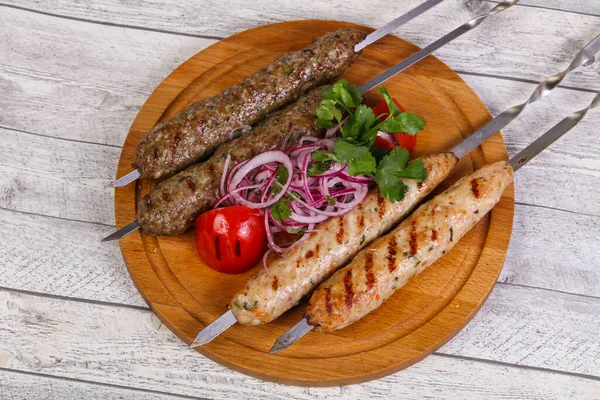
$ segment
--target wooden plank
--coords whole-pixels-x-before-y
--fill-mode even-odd
[[[0,286],[22,290],[40,292],[59,296],[63,296],[146,307],[145,303],[135,287],[126,269],[117,243],[103,243],[99,240],[113,230],[109,227],[0,210],[0,282]]]
[[[572,12],[581,13],[600,16],[600,5],[597,1],[581,0],[523,0],[518,4],[525,6],[540,7]],[[500,3],[500,0],[486,0],[489,2]]]
[[[131,400],[139,399],[141,397],[148,400],[169,400],[180,399],[183,397],[137,390],[130,388],[125,388],[115,387],[73,380],[21,373],[14,371],[4,370],[0,370],[0,386],[2,389],[2,399],[7,400],[52,399],[80,399],[99,400],[104,399],[108,400],[112,399]]]
[[[0,110],[0,126],[52,136],[121,146],[132,121],[149,94],[174,68],[197,52],[215,41],[210,40],[78,22],[2,7],[0,14],[0,52],[3,56],[0,61]]]
[[[499,278],[499,282],[530,286],[584,295],[600,297],[600,275],[598,271],[598,256],[597,243],[600,236],[600,218],[550,209],[521,205],[516,205],[511,241],[503,269]]]
[[[526,365],[596,376],[600,376],[600,337],[597,333],[600,328],[600,299],[499,284],[495,289],[486,304],[465,329],[438,352],[445,354],[451,354],[505,362],[517,365]]]
[[[312,3],[286,0],[273,3],[265,1],[249,2],[242,0],[214,3],[208,8],[203,3],[170,1],[133,1],[124,3],[117,0],[107,0],[91,5],[54,0],[46,2],[31,0],[8,0],[7,4],[39,11],[92,21],[193,35],[203,35],[222,38],[252,27],[269,23],[301,19],[330,19],[346,21],[377,27],[389,21],[392,16],[400,15],[418,4],[421,0],[386,3],[370,3],[358,0],[326,2],[316,6]],[[487,22],[479,28],[436,52],[441,59],[457,70],[539,80],[564,68],[580,47],[597,35],[600,22],[599,17],[526,6],[517,6]],[[421,46],[425,46],[468,20],[476,14],[489,9],[493,3],[477,1],[451,0],[443,3],[401,28],[395,33]],[[594,63],[573,74],[567,81],[569,85],[581,87],[598,87],[597,76],[600,64]],[[172,38],[170,46],[179,40],[186,42],[185,38]],[[22,17],[44,19],[43,15]],[[561,4],[561,0],[554,0],[553,5]],[[593,2],[578,0],[579,3],[588,4]],[[106,28],[107,32],[118,28]],[[44,37],[37,37],[36,43]]]
[[[300,399],[337,397],[386,399],[392,390],[395,397],[420,397],[424,390],[434,390],[436,398],[486,398],[493,397],[513,399],[526,398],[592,398],[600,388],[600,382],[594,379],[551,372],[434,355],[403,371],[376,381],[346,387],[309,389],[286,386],[260,381],[229,370],[188,349],[147,311],[43,298],[0,291],[0,316],[3,323],[0,333],[0,368],[61,376],[69,378],[178,394],[219,399],[234,398],[260,399],[268,392],[270,398]],[[596,302],[580,302],[576,296],[567,296],[576,308],[567,309],[569,316],[579,323],[586,320],[592,330],[597,328],[588,312]],[[509,325],[519,317],[510,313],[494,315],[490,323],[497,321],[495,338],[499,341],[512,339],[502,335],[504,324]],[[528,364],[544,364],[546,353],[562,343],[550,340],[537,351],[529,351]],[[536,299],[540,306],[552,307],[559,298],[548,292],[529,289],[528,300]],[[544,319],[545,312],[537,317],[546,323],[538,327],[548,330],[542,336],[546,339],[566,328],[556,325],[552,318]],[[484,308],[506,310],[496,305],[502,298],[493,300]],[[596,367],[592,352],[584,359]],[[510,350],[515,353],[524,353],[524,348],[516,346]],[[528,307],[529,302],[518,302],[520,309]],[[572,342],[582,337],[575,330]],[[471,324],[481,325],[485,320]],[[489,311],[481,314],[489,316]],[[473,343],[465,343],[466,348]],[[581,348],[579,354],[586,353]]]
[[[7,8],[0,15],[0,54],[6,54],[0,61],[0,85],[2,89],[0,125],[8,127],[58,137],[122,146],[125,135],[139,108],[156,85],[181,62],[215,41],[202,39],[78,22]],[[582,44],[596,29],[589,22],[582,27],[587,33],[569,39],[569,46],[552,43],[547,44],[549,53],[542,55],[543,47],[530,56],[529,49],[514,49],[515,54],[504,54],[508,51],[502,45],[494,49],[478,44],[466,58],[462,47],[457,47],[446,55],[440,53],[441,58],[460,70],[524,77],[538,80],[566,66],[565,60],[574,54],[578,43]],[[576,80],[589,82],[592,88],[596,83],[600,64],[595,63],[582,69]],[[498,56],[489,63],[495,68],[469,67],[484,58]],[[521,52],[527,53],[525,59],[537,62],[536,66],[520,65]],[[567,22],[549,21],[549,25],[560,26]],[[528,40],[538,39],[518,38],[520,47]],[[486,90],[477,89],[487,103]],[[441,16],[449,31],[454,26]],[[554,40],[562,40],[566,35],[551,35]],[[507,33],[518,28],[500,26]],[[531,76],[522,76],[521,69],[528,72]],[[207,25],[194,21],[194,27]],[[424,27],[416,26],[408,34]],[[561,54],[553,59],[547,54]],[[456,46],[472,46],[468,42]],[[465,36],[471,38],[477,31]],[[513,23],[508,18],[504,23]]]
[[[14,210],[104,224],[114,224],[113,201],[113,190],[107,189],[106,185],[114,175],[121,149],[107,146],[62,140],[32,135],[0,128],[0,138],[4,155],[0,170],[0,207]]]
[[[600,201],[590,188],[595,186],[600,174],[600,147],[596,139],[596,128],[600,122],[600,112],[594,110],[577,126],[519,171],[515,178],[516,182],[515,198],[517,202],[531,204],[596,215],[600,215],[597,205]],[[595,94],[573,90],[558,88],[543,99],[528,106],[522,115],[502,131],[510,156],[513,156],[562,119],[573,112],[588,106]],[[475,76],[462,75],[463,79],[483,98],[492,115],[496,116],[508,108],[527,100],[535,88],[536,84]]]

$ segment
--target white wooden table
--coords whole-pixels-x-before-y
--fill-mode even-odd
[[[0,399],[140,398],[163,399],[182,398],[390,398],[600,398],[600,112],[594,112],[575,129],[522,170],[517,177],[515,217],[512,239],[500,281],[482,310],[457,337],[423,362],[383,379],[346,387],[315,389],[284,386],[253,379],[223,367],[188,349],[151,313],[127,274],[117,243],[100,243],[100,239],[114,230],[113,192],[103,186],[114,177],[121,146],[134,116],[155,86],[184,60],[223,37],[261,24],[296,19],[339,19],[377,27],[417,5],[422,0],[370,1],[225,0],[221,1],[123,0],[0,0],[0,20]],[[538,80],[564,69],[580,47],[600,33],[600,0],[524,0],[435,54],[462,75],[495,115],[509,106],[526,99]],[[570,112],[586,106],[600,86],[600,61],[593,61],[570,75],[559,89],[502,132],[512,155]],[[395,33],[423,47],[497,1],[448,0]]]

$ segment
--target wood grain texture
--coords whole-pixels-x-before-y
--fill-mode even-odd
[[[144,307],[148,307],[134,286],[126,269],[116,243],[101,243],[100,239],[110,233],[114,228],[73,221],[63,220],[35,215],[31,215],[0,209],[0,286],[22,290],[39,292],[57,296],[61,296]]]
[[[0,367],[4,368],[98,382],[214,399],[246,398],[263,400],[266,392],[271,399],[321,399],[342,398],[357,399],[422,398],[424,394],[443,399],[469,398],[536,399],[593,398],[600,387],[598,380],[470,360],[434,355],[403,371],[371,382],[336,388],[299,388],[256,380],[219,365],[189,349],[148,311],[44,298],[0,290],[0,317],[4,322],[0,329]],[[503,297],[494,293],[477,318],[469,326],[495,324],[495,339],[499,342],[514,340],[514,331],[505,329],[507,325],[524,323],[514,311],[496,305]],[[590,323],[598,330],[598,319],[588,312],[594,300],[582,299],[566,310],[567,315],[579,324]],[[516,358],[522,354],[531,354],[526,364],[532,366],[544,365],[547,353],[538,354],[520,346],[512,346],[502,355]],[[530,293],[540,292],[539,304],[549,308],[555,307],[557,293],[524,288]],[[537,328],[549,332],[556,330],[556,321],[550,320]],[[588,342],[584,334],[575,330],[571,336],[573,342]],[[473,346],[478,340],[469,334],[465,343],[465,347]],[[561,364],[569,369],[570,360],[564,359]],[[497,308],[501,313],[492,314]],[[552,340],[546,346],[552,346]]]
[[[597,334],[600,324],[600,299],[580,296],[575,296],[554,292],[540,294],[538,289],[510,287],[498,284],[490,297],[489,302],[494,307],[485,307],[456,338],[441,349],[441,353],[475,357],[484,359],[499,360],[518,365],[532,365],[532,361],[539,367],[596,376],[600,375],[600,338]],[[528,304],[527,310],[522,308],[521,304]],[[493,320],[493,324],[487,324]]]
[[[107,400],[115,399],[124,400],[134,400],[142,397],[146,400],[172,400],[179,399],[183,397],[145,391],[141,391],[137,389],[106,386],[87,382],[21,373],[7,370],[0,370],[0,386],[3,400],[60,399],[74,399]]]
[[[346,19],[376,27],[417,4],[420,0],[380,4],[349,2],[320,4],[281,2],[276,6],[266,2],[212,4],[167,1],[155,2],[118,2],[110,0],[95,2],[8,0],[12,4],[59,15],[55,17],[0,7],[0,125],[48,135],[120,146],[134,116],[151,90],[174,68],[213,40],[143,30],[151,29],[191,32],[221,32],[220,37],[267,22],[312,17]],[[153,389],[211,398],[264,398],[264,392],[275,398],[388,398],[391,392],[410,399],[429,395],[438,398],[593,398],[598,389],[596,381],[553,373],[433,356],[402,372],[369,383],[334,389],[299,389],[256,381],[196,356],[179,368],[177,352],[160,353],[172,362],[155,363],[139,354],[137,361],[145,367],[142,375],[123,374],[126,358],[152,337],[153,350],[161,348],[164,336],[150,336],[148,327],[142,327],[137,334],[140,340],[112,344],[113,331],[102,344],[101,354],[119,354],[121,364],[105,369],[104,358],[85,351],[65,368],[64,376],[87,376],[90,381],[116,380],[125,386],[148,387],[156,373],[163,379]],[[133,287],[115,245],[104,248],[95,240],[112,230],[108,227],[5,211],[0,228],[0,285],[84,299],[139,305],[144,304]],[[495,66],[504,76],[537,80],[566,66],[578,47],[598,33],[598,19],[548,10],[529,10],[517,20],[505,13],[501,24],[489,19],[490,30],[508,29],[510,36],[481,34],[483,26],[438,53],[450,65],[473,73],[496,74]],[[599,223],[596,218],[550,209],[516,205],[514,232],[501,281],[598,296],[597,277],[598,252],[595,240]],[[600,120],[594,112],[581,125],[552,148],[553,156],[542,165],[530,164],[517,175],[516,197],[546,207],[560,207],[573,212],[597,212],[593,209],[597,171],[597,143],[594,131]],[[69,218],[70,211],[61,204],[72,204],[85,192],[62,190],[40,193],[35,191],[37,171],[21,175],[19,171],[40,166],[26,155],[48,150],[51,155],[64,145],[50,142],[28,142],[28,138],[18,139],[19,147],[7,143],[2,136],[0,150],[8,146],[17,154],[0,163],[0,174],[4,179],[0,195],[19,188],[11,179],[24,176],[27,193],[35,193],[58,209],[44,208],[44,212]],[[89,317],[97,315],[106,328],[122,317],[134,321],[140,316],[120,313],[120,309],[77,303],[82,309],[58,308],[66,300],[53,300],[45,309],[45,321],[57,331],[50,342],[62,353],[72,353],[72,342],[85,343],[75,327],[97,322]],[[493,2],[447,0],[440,6],[397,32],[421,45],[429,43]],[[524,114],[522,129],[503,131],[511,154],[521,149],[522,135],[534,136],[587,100],[584,93],[558,90],[541,104],[539,113]],[[494,115],[528,94],[531,84],[460,74],[482,98]],[[27,398],[43,397],[49,389],[40,377],[22,380],[24,386],[5,385],[7,372],[0,371],[1,397],[25,393]],[[583,0],[522,0],[520,4],[562,8],[571,11],[598,14],[599,2]],[[576,74],[579,87],[597,88],[598,60]],[[526,355],[531,366],[550,352],[560,353],[562,342],[551,340]],[[538,319],[546,314],[536,306],[553,307],[552,292],[531,291],[527,297],[535,306]],[[103,211],[89,219],[104,215],[106,201],[113,195],[97,192],[92,204],[73,209],[80,214],[85,209]],[[24,348],[0,325],[0,342],[14,354],[24,354]],[[553,318],[541,324],[541,331],[565,335],[564,323]],[[31,199],[19,194],[9,205],[17,209],[35,208]],[[103,393],[97,386],[83,382],[81,388],[88,399]],[[537,334],[525,328],[499,340],[504,341]],[[69,174],[63,170],[51,179],[64,188]],[[108,157],[104,162],[114,170],[117,160],[111,152],[93,151]],[[23,356],[33,369],[44,369],[34,356]],[[493,47],[484,64],[480,59],[489,39]],[[501,325],[481,331],[500,330],[513,319],[500,317]],[[499,360],[521,356],[503,348]],[[590,338],[576,335],[573,339],[584,349]],[[530,63],[527,59],[541,38],[541,46]],[[599,317],[587,313],[583,318],[595,325]],[[75,171],[84,157],[69,159]],[[104,25],[127,23],[142,30]],[[85,329],[81,333],[96,338],[96,330]],[[42,359],[48,349],[30,351]],[[72,21],[60,15],[100,22]],[[558,367],[579,361],[568,357]],[[32,325],[17,331],[26,337]],[[485,307],[494,308],[495,293]],[[88,148],[75,146],[67,149],[76,152]],[[536,174],[525,178],[530,168],[536,168]],[[528,182],[543,182],[539,190]],[[12,232],[24,230],[23,239]],[[516,299],[518,307],[530,307]],[[134,398],[150,396],[144,392]],[[529,314],[519,309],[511,312]]]
[[[281,355],[268,356],[268,348],[291,322],[300,318],[299,309],[269,324],[253,327],[235,326],[210,344],[197,349],[203,354],[227,366],[259,378],[303,386],[328,386],[361,382],[381,377],[406,367],[422,359],[444,343],[469,321],[484,301],[496,280],[505,257],[513,213],[512,189],[508,189],[495,209],[449,254],[361,322],[334,334],[310,334],[301,342]],[[192,103],[243,79],[282,53],[301,48],[314,37],[347,25],[343,23],[320,21],[297,21],[260,27],[227,38],[186,61],[158,86],[138,114],[123,148],[118,176],[128,172],[134,159],[134,147],[149,128],[164,118],[168,118]],[[235,290],[244,285],[254,272],[233,276],[226,276],[210,270],[197,258],[192,232],[182,236],[154,238],[136,233],[121,240],[123,255],[134,282],[154,312],[186,343],[191,343],[199,329],[217,318]],[[411,92],[410,98],[403,99],[404,107],[422,116],[428,123],[415,150],[416,155],[447,149],[473,131],[473,125],[491,118],[482,103],[455,73],[436,59],[432,58],[386,82],[386,87],[393,93]],[[359,85],[392,66],[391,60],[404,58],[416,51],[416,47],[398,38],[388,37],[381,40],[378,47],[369,47],[343,76]],[[507,157],[501,137],[497,135],[461,161],[449,181],[481,166]],[[115,211],[118,227],[135,219],[136,200],[149,184],[143,180],[138,186],[132,185],[117,189],[115,195]],[[373,104],[377,101],[374,94],[368,93],[365,98]]]
[[[588,14],[598,16],[600,16],[600,3],[596,1],[584,0],[523,0],[518,3],[523,6],[539,7],[571,12]],[[487,2],[500,3],[499,0],[486,0]]]
[[[0,168],[0,207],[20,211],[105,224],[114,224],[114,219],[111,201],[113,196],[106,188],[107,178],[114,174],[111,160],[116,160],[121,150],[117,148],[31,135],[0,128],[0,139],[2,143],[3,159]]]
[[[121,146],[132,120],[149,93],[175,67],[198,51],[215,41],[107,26],[56,18],[0,6],[0,54],[4,54],[0,62],[0,110],[0,126],[57,137]]]
[[[16,289],[89,300],[147,307],[134,286],[123,262],[117,243],[102,243],[98,240],[111,232],[113,228],[26,214],[0,209],[0,241],[4,244],[0,249],[0,286]],[[516,204],[515,209],[515,220],[507,257],[498,282],[536,287],[578,294],[600,297],[600,273],[597,268],[597,239],[600,235],[600,218],[543,208]],[[13,233],[18,230],[22,233],[18,236]],[[35,241],[37,246],[29,245]]]
[[[329,19],[359,23],[376,28],[419,4],[422,0],[409,0],[401,2],[366,2],[358,0],[336,0],[320,3],[285,0],[276,2],[233,0],[225,2],[211,2],[209,6],[202,2],[182,2],[174,0],[133,1],[124,3],[117,0],[106,0],[82,7],[79,3],[62,1],[8,0],[8,4],[85,20],[194,35],[202,35],[221,38],[263,24],[300,19]],[[437,56],[455,70],[531,79],[538,81],[565,68],[578,49],[600,32],[600,17],[518,5],[435,52]],[[492,7],[494,3],[475,0],[447,0],[399,29],[395,34],[423,47],[457,27],[479,13]],[[578,71],[564,81],[565,85],[598,88],[598,75],[600,71],[600,60]]]
[[[530,286],[600,298],[600,274],[597,267],[600,261],[597,248],[598,238],[600,234],[600,218],[594,216],[584,215],[545,208],[523,205],[516,205],[512,236],[506,261],[499,278],[499,282]]]

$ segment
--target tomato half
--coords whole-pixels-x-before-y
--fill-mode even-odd
[[[265,237],[264,219],[257,210],[242,206],[230,206],[232,207],[217,208],[202,214],[195,220],[196,232],[196,245],[198,253],[202,259],[208,266],[217,271],[230,274],[235,274],[244,272],[256,265],[262,254]]]
[[[399,146],[406,148],[411,154],[416,145],[417,139],[416,135],[411,136],[405,133],[394,133],[392,134],[383,132],[379,132],[376,137],[375,146],[378,146],[390,151]],[[380,101],[373,109],[374,114],[383,118],[382,114],[389,114],[389,109],[385,101]],[[405,110],[397,100],[393,98],[394,103],[403,113]]]

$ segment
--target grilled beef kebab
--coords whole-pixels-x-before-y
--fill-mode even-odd
[[[356,44],[360,43],[366,36],[365,32],[351,28],[344,28],[324,35],[316,39],[302,50],[289,53],[284,55],[239,84],[228,88],[215,96],[198,101],[168,120],[161,122],[148,132],[136,147],[136,158],[134,164],[138,171],[137,177],[156,179],[168,177],[212,153],[221,144],[231,139],[234,131],[248,125],[254,125],[270,113],[296,100],[304,93],[314,87],[327,82],[342,74],[356,59],[360,53],[354,50]]]

